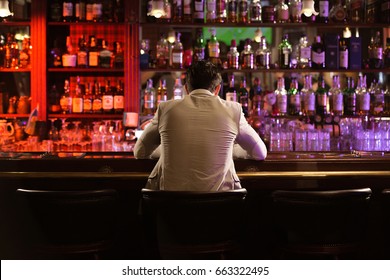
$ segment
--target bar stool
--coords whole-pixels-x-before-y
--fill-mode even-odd
[[[369,210],[369,202],[372,192],[370,188],[358,188],[360,189],[321,190],[310,190],[306,191],[300,190],[277,190],[272,193],[273,203],[273,212],[275,224],[277,257],[289,259],[302,258],[317,258],[321,259],[326,258],[336,259],[343,258],[359,258],[364,250]]]
[[[218,192],[171,191],[142,189],[142,215],[145,227],[145,234],[149,234],[146,241],[147,245],[154,244],[154,248],[149,248],[150,250],[155,249],[156,256],[163,259],[226,259],[240,252],[240,234],[243,230],[245,199],[247,193],[246,189]]]
[[[389,238],[390,234],[390,189],[384,189],[381,193],[381,198],[380,202],[381,208],[381,226],[383,243],[381,243],[381,248],[382,252],[381,253],[383,258],[388,259],[390,258],[390,242]]]
[[[90,258],[97,259],[101,258],[103,253],[108,251],[112,246],[116,223],[116,208],[117,192],[113,189],[89,190],[70,190],[72,191],[53,190],[17,189],[17,193],[25,213],[23,214],[27,221],[30,216],[33,232],[28,233],[31,239],[32,258],[59,259],[69,259]]]

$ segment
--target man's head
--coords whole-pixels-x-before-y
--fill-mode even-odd
[[[217,89],[219,91],[222,78],[220,73],[217,67],[212,63],[208,61],[203,60],[195,62],[193,65],[191,65],[187,71],[186,78],[186,87],[188,93],[196,89],[204,89],[208,90],[213,93],[215,93]]]

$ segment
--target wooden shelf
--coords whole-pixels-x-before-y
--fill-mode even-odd
[[[101,119],[99,120],[107,119],[120,119],[124,116],[121,114],[96,114],[90,113],[92,114],[85,113],[87,114],[48,114],[48,118],[50,119],[53,118],[57,118],[61,119],[63,118],[76,119]]]
[[[0,114],[0,118],[12,119],[15,118],[29,118],[29,114]]]
[[[124,71],[123,67],[119,69],[115,68],[87,68],[71,67],[67,67],[69,68],[63,67],[65,68],[48,68],[48,72],[64,72],[64,73],[68,72],[87,73],[123,73]]]

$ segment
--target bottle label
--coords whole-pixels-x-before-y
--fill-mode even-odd
[[[301,47],[300,50],[300,58],[303,59],[301,58],[306,59],[310,59],[311,57],[311,48],[309,47]]]
[[[109,110],[113,109],[113,96],[111,95],[103,95],[102,106],[103,110]]]
[[[348,58],[349,60],[348,55],[349,57],[348,53],[348,49],[347,49],[343,51],[340,50],[340,68],[348,69]]]
[[[98,4],[93,4],[92,6],[92,10],[93,18],[101,18],[102,14],[102,4],[100,4],[96,3]]]
[[[325,108],[326,108],[327,104],[327,95],[325,94],[318,94],[317,97],[317,101],[319,106]]]
[[[305,110],[308,111],[314,111],[315,109],[315,95],[313,94],[305,94],[304,96],[304,100]]]
[[[191,15],[191,0],[183,0],[183,13],[186,15]]]
[[[73,100],[73,108],[72,106],[73,113],[82,113],[83,111],[83,99],[79,97],[74,97]]]
[[[69,17],[73,16],[73,3],[71,2],[64,2],[63,5],[63,16],[65,17]]]
[[[88,21],[92,21],[93,19],[93,5],[91,4],[87,4],[86,7],[86,20]]]
[[[278,10],[277,15],[277,20],[280,21],[287,21],[289,18],[289,10]]]
[[[115,95],[114,98],[114,109],[123,109],[124,107],[124,96],[122,95]]]
[[[321,17],[327,18],[329,15],[329,1],[319,1],[319,12]]]
[[[298,1],[300,2],[297,2],[291,3],[290,7],[291,13],[292,18],[295,19],[300,19],[301,17],[302,6],[302,2]]]
[[[237,99],[236,92],[227,92],[226,95],[226,100],[229,101],[235,101],[236,103]]]
[[[343,111],[343,95],[341,94],[335,94],[337,95],[333,95],[333,111]]]
[[[89,66],[98,66],[98,60],[99,62],[98,57],[99,57],[98,52],[90,52],[89,55]]]
[[[144,101],[144,108],[147,109],[153,109],[154,107],[154,99],[151,97],[145,96]]]
[[[362,111],[369,111],[370,107],[370,95],[368,94],[367,94],[360,95],[360,99],[359,97],[360,103],[360,108],[358,108]]]
[[[178,64],[182,65],[183,61],[183,54],[182,52],[178,52],[176,53],[172,53],[172,63],[177,64]]]
[[[93,101],[92,108],[93,106],[93,111],[95,112],[99,112],[102,108],[102,100],[100,99],[94,99]]]
[[[276,95],[277,99],[277,106],[280,113],[287,113],[287,95],[283,94],[285,95]]]
[[[319,52],[321,53],[313,52],[312,53],[312,61],[317,64],[323,64],[325,61],[325,52]]]
[[[77,65],[80,66],[86,66],[88,65],[87,60],[87,52],[83,51],[79,51],[77,57]]]
[[[300,108],[301,104],[301,100],[300,95],[296,94],[292,95],[290,95],[290,104],[294,106],[294,108]]]
[[[209,56],[212,57],[218,58],[219,56],[220,48],[219,50],[219,45],[215,44],[214,44],[210,46],[209,51]]]
[[[89,98],[84,98],[83,105],[84,112],[88,112],[92,111],[92,100]]]

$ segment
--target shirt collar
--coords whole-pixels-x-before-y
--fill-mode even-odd
[[[214,96],[214,94],[208,90],[204,89],[197,89],[192,91],[191,90],[190,95],[199,96]]]

